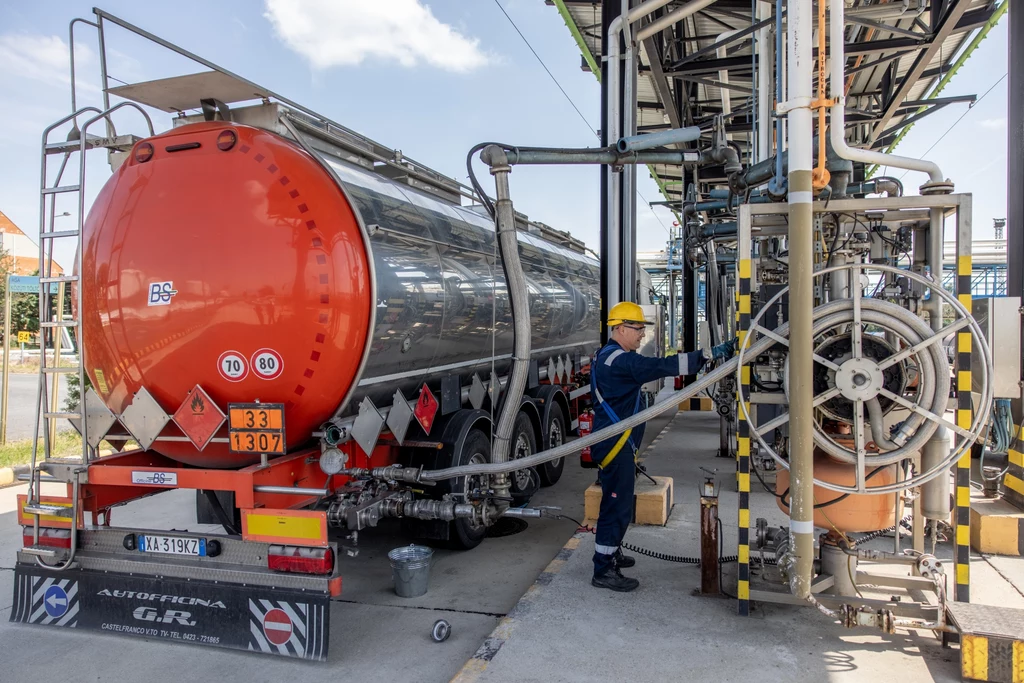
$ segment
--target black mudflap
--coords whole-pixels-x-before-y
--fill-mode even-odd
[[[91,630],[139,638],[153,638],[315,660],[327,660],[329,636],[329,595],[270,587],[239,586],[195,580],[185,581],[76,570],[57,572],[17,565],[15,576],[14,602],[9,621],[15,622]]]

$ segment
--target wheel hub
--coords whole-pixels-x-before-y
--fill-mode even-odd
[[[841,365],[834,378],[835,386],[841,390],[842,396],[851,401],[859,400],[864,401],[869,400],[877,396],[884,383],[883,373],[874,361],[866,358],[851,358]]]

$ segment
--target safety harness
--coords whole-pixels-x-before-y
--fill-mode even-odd
[[[591,381],[592,395],[605,412],[612,424],[622,421],[610,406],[603,398],[597,383],[598,362],[602,349],[596,353],[592,364]],[[603,470],[611,464],[628,441],[631,445],[635,456],[637,449],[631,438],[632,427],[624,431],[611,450],[598,465],[598,468]],[[636,414],[640,406],[641,395],[638,390],[635,407],[632,414]]]

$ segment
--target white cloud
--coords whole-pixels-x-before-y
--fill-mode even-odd
[[[984,128],[992,130],[1005,130],[1007,125],[1007,121],[1006,117],[999,117],[995,118],[987,118],[980,121],[979,125]]]
[[[404,67],[413,67],[421,63],[453,72],[467,72],[487,64],[493,59],[479,48],[479,39],[468,37],[451,26],[440,22],[420,0],[377,0],[369,2],[358,0],[266,0],[266,15],[277,35],[287,46],[301,55],[316,69],[357,65],[368,59],[395,62]]]
[[[9,76],[19,76],[23,78],[52,85],[66,85],[70,84],[69,53],[67,42],[57,36],[18,33],[0,35],[0,63],[4,63],[4,72]],[[76,45],[76,67],[79,71],[84,63],[90,63],[94,57],[92,51],[86,45]]]

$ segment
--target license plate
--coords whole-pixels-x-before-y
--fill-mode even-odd
[[[197,556],[206,556],[206,539],[190,538],[139,534],[137,544],[140,552]]]

